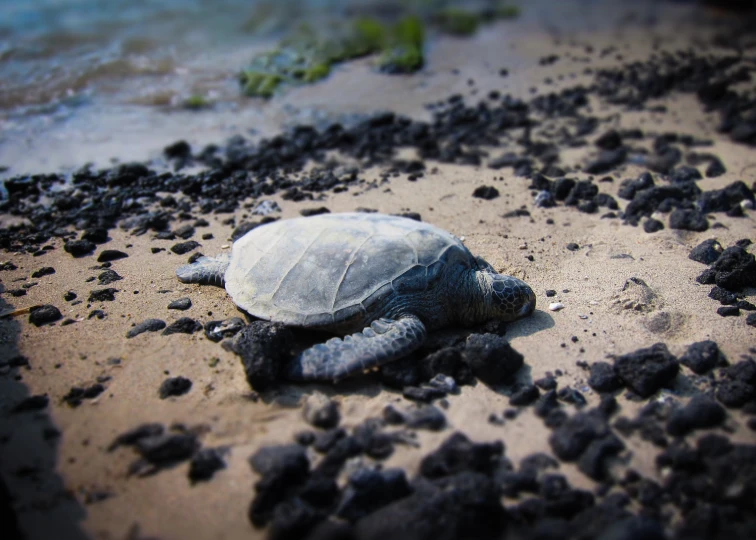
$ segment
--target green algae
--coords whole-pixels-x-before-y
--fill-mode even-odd
[[[393,20],[369,16],[345,17],[344,21],[333,17],[329,20],[318,19],[311,23],[302,23],[281,41],[277,49],[256,55],[239,76],[243,93],[249,96],[269,98],[283,87],[313,83],[328,77],[336,65],[363,57],[376,55],[375,65],[383,72],[394,74],[417,72],[425,63],[424,53],[427,27],[439,32],[460,36],[473,35],[481,25],[498,19],[515,17],[520,13],[517,8],[501,1],[492,1],[480,9],[455,7],[455,0],[409,0],[399,6],[398,13]],[[263,21],[272,17],[269,4],[265,2],[257,13],[257,18],[246,24],[257,28],[264,26]]]
[[[183,101],[182,106],[187,109],[196,110],[207,108],[211,106],[210,101],[204,96],[197,94],[195,94]]]

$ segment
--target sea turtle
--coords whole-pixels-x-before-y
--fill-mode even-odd
[[[374,213],[339,213],[276,221],[253,229],[233,244],[231,254],[214,258],[201,257],[194,263],[179,267],[176,273],[181,282],[224,285],[236,305],[255,317],[297,327],[325,330],[345,337],[336,337],[305,350],[292,363],[287,376],[296,380],[337,380],[403,357],[422,345],[428,331],[451,325],[471,326],[492,319],[509,321],[532,314],[536,301],[532,288],[519,279],[499,274],[482,258],[474,257],[458,238],[436,226],[406,218]]]

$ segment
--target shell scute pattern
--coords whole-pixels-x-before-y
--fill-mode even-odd
[[[299,219],[276,222],[254,229],[234,244],[231,263],[226,273],[226,287],[236,304],[255,316],[300,326],[317,327],[334,326],[348,320],[363,318],[371,308],[391,295],[423,291],[440,276],[445,265],[461,263],[469,267],[475,259],[455,236],[430,225],[409,220],[387,220],[385,216],[365,214],[340,214],[307,221]]]

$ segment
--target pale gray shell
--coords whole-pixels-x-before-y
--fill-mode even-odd
[[[442,275],[441,269],[447,264],[460,263],[468,267],[475,264],[474,258],[460,240],[440,228],[410,219],[370,213],[344,213],[277,221],[254,229],[233,244],[230,264],[225,275],[225,288],[237,305],[255,317],[282,322],[289,325],[311,327],[335,326],[347,321],[358,321],[389,296],[424,291]]]

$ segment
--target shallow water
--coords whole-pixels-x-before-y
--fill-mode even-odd
[[[492,51],[485,47],[503,32],[522,43],[537,40],[540,33],[648,23],[665,12],[679,10],[679,5],[642,0],[635,2],[587,0],[522,2],[522,17],[483,28],[476,36],[463,40],[432,37],[427,44],[427,66],[420,74],[398,77],[377,74],[368,59],[337,67],[330,79],[306,88],[293,89],[268,101],[242,97],[236,76],[255,53],[270,48],[287,28],[303,20],[313,21],[361,10],[388,10],[387,3],[380,0],[292,0],[269,3],[241,0],[0,0],[0,176],[74,168],[90,162],[103,167],[114,157],[122,161],[155,157],[163,146],[183,137],[196,145],[218,142],[234,134],[256,135],[276,132],[285,124],[322,120],[385,109],[423,117],[425,103],[465,89],[464,78],[447,76],[450,70],[464,71],[464,55],[474,49],[491,58],[491,70],[504,66],[514,70],[533,61],[533,47]],[[203,96],[212,106],[196,111],[181,106],[192,96]],[[273,16],[261,20],[259,14],[271,12]]]

